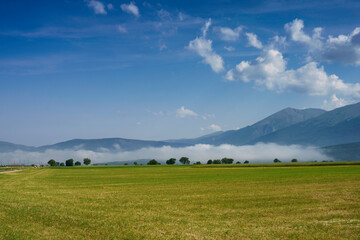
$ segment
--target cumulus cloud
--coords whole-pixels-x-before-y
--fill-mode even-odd
[[[268,49],[263,51],[263,55],[251,62],[247,61],[242,61],[233,69],[227,72],[225,79],[230,81],[239,80],[246,82],[254,81],[259,86],[263,86],[270,90],[273,90],[278,92],[289,91],[304,93],[306,94],[323,96],[331,94],[340,94],[354,98],[360,99],[360,84],[344,83],[337,75],[328,75],[325,71],[323,66],[319,67],[316,62],[311,62],[297,69],[287,69],[285,60],[280,52],[274,49]]]
[[[275,157],[283,161],[289,161],[293,158],[297,158],[299,161],[328,160],[333,160],[325,155],[317,148],[294,145],[287,146],[270,143],[266,144],[260,143],[255,145],[242,146],[226,145],[215,146],[204,144],[200,144],[192,146],[180,148],[174,148],[169,146],[165,146],[160,148],[145,148],[135,151],[113,152],[107,151],[97,152],[85,150],[48,150],[44,152],[33,152],[17,151],[6,153],[0,153],[0,159],[3,159],[3,164],[9,164],[14,162],[18,163],[33,164],[44,164],[50,159],[55,159],[56,161],[63,162],[67,159],[72,158],[76,161],[81,161],[85,158],[91,158],[93,163],[100,163],[116,161],[132,161],[140,159],[150,159],[165,160],[174,157],[178,159],[183,156],[187,156],[193,162],[200,161],[204,163],[209,159],[220,159],[224,157],[232,158],[236,161],[243,161],[248,160],[252,163],[263,162],[272,162]],[[12,159],[8,162],[4,159]]]
[[[121,6],[120,6],[122,10],[123,11],[130,14],[134,15],[136,17],[140,17],[139,9],[138,8],[135,4],[136,3],[132,2],[128,4],[121,4]]]
[[[202,29],[202,35],[201,37],[197,37],[193,40],[189,42],[188,48],[204,58],[204,63],[209,64],[213,71],[217,73],[218,73],[224,70],[224,62],[222,58],[222,57],[215,53],[215,52],[212,48],[212,41],[207,39],[206,40],[206,35],[209,28],[211,24],[211,19],[209,19],[206,23]]]
[[[104,4],[102,2],[94,0],[90,0],[88,3],[88,7],[89,7],[93,9],[95,14],[107,14],[107,12],[106,12]]]
[[[322,28],[314,28],[312,36],[307,35],[303,30],[304,26],[303,21],[299,19],[295,19],[294,21],[285,25],[285,29],[289,32],[292,40],[296,42],[300,42],[307,45],[309,47],[309,51],[312,56],[317,59],[332,62],[340,62],[346,64],[360,65],[360,27],[355,28],[350,34],[346,35],[338,35],[337,37],[329,36],[325,42],[321,36]]]
[[[178,109],[177,108],[176,115],[176,116],[181,118],[190,117],[197,117],[198,115],[198,114],[189,109],[187,109],[183,106]]]
[[[220,126],[215,124],[211,124],[209,128],[210,129],[214,131],[221,131],[222,130]]]
[[[261,42],[262,41],[259,41],[256,34],[252,33],[245,33],[245,35],[246,35],[248,39],[248,43],[249,45],[259,49],[263,48],[263,46]]]
[[[333,94],[330,98],[329,100],[325,100],[324,99],[322,108],[329,110],[330,110],[341,107],[345,106],[349,104],[354,103],[353,101],[349,101],[342,98],[337,97],[336,94]]]
[[[234,29],[233,29],[226,27],[221,27],[216,29],[221,40],[222,39],[223,41],[227,41],[231,42],[236,41],[239,39],[240,35],[241,32],[243,27],[240,26]]]
[[[303,30],[304,26],[303,20],[300,19],[296,19],[291,22],[286,24],[285,25],[285,30],[289,33],[292,40],[297,42],[301,42],[311,47],[312,49],[321,48],[322,44],[321,40],[321,36],[322,28],[318,27],[313,29],[313,35],[311,36],[307,35]]]

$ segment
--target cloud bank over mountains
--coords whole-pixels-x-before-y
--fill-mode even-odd
[[[56,161],[63,162],[67,159],[72,158],[80,161],[84,158],[88,158],[92,159],[92,163],[102,163],[116,161],[126,161],[130,164],[139,159],[149,159],[166,160],[173,157],[178,158],[185,156],[190,158],[191,162],[199,161],[205,163],[210,159],[220,159],[224,157],[232,158],[236,161],[243,161],[247,160],[252,163],[263,162],[272,162],[275,157],[283,161],[289,161],[293,158],[297,158],[299,161],[328,160],[333,160],[324,154],[319,149],[312,147],[306,147],[298,145],[291,145],[287,146],[270,143],[267,144],[259,143],[255,145],[239,146],[230,145],[226,144],[217,146],[202,144],[180,148],[175,148],[168,146],[157,148],[144,148],[135,151],[115,152],[111,152],[104,149],[100,152],[85,150],[47,150],[44,152],[30,152],[17,150],[17,151],[6,153],[0,153],[0,159],[11,159],[7,162],[3,162],[3,164],[22,163],[37,163],[42,164],[51,159],[55,159]]]

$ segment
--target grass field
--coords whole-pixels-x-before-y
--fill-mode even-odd
[[[188,166],[150,166],[66,167],[34,169],[0,174],[0,239],[327,239],[360,239],[360,165],[340,166],[287,167],[199,168]]]

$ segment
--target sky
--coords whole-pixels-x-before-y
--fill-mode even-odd
[[[332,109],[360,101],[360,1],[195,1],[148,1],[92,0],[32,1],[1,1],[0,19],[0,140],[34,146],[49,144],[76,138],[98,138],[117,137],[150,140],[159,140],[196,137],[217,131],[242,128],[286,107]]]

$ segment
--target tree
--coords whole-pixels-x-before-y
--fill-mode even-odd
[[[280,163],[282,162],[278,159],[276,158],[272,161],[275,163]]]
[[[73,159],[69,159],[65,161],[65,165],[68,166],[73,166],[74,164],[74,160]]]
[[[137,165],[138,165],[138,163],[136,161],[132,164]]]
[[[221,163],[224,164],[232,164],[234,160],[230,158],[223,158],[222,160],[221,158]]]
[[[239,161],[237,161],[236,164],[241,164],[241,162]]]
[[[213,164],[221,164],[221,160],[217,159],[215,160],[213,160]]]
[[[198,162],[194,163],[194,165],[201,165],[201,162],[200,161],[196,161]]]
[[[183,164],[190,164],[189,158],[187,157],[182,157],[179,159],[179,163],[180,162]]]
[[[80,166],[81,164],[81,162],[80,161],[76,161],[75,164],[75,166]]]
[[[127,164],[129,163],[124,163],[125,166],[129,165]]]
[[[84,158],[83,161],[84,164],[87,165],[91,164],[91,159],[87,158]]]
[[[52,159],[48,161],[48,164],[51,166],[56,166],[56,161],[53,159]]]
[[[176,160],[175,158],[171,158],[165,162],[167,163],[165,164],[171,165],[175,164]]]
[[[60,162],[60,166],[64,166],[64,165],[63,161],[61,164]]]
[[[207,164],[212,164],[213,162],[211,159],[207,161]]]
[[[154,159],[150,160],[147,164],[148,165],[159,165],[159,163]]]
[[[290,161],[292,162],[297,162],[299,161],[295,158]]]
[[[246,160],[245,159],[244,164],[249,164],[249,162],[250,161]]]

